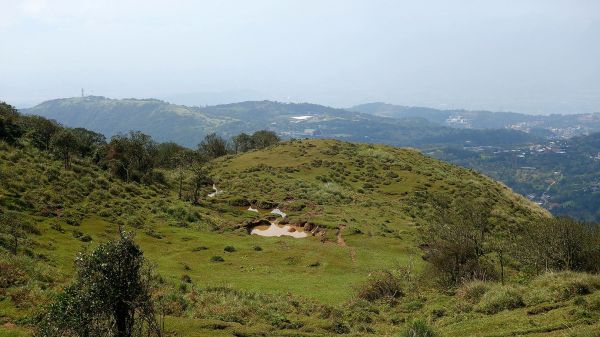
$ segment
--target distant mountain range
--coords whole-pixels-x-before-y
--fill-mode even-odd
[[[441,110],[430,108],[402,106],[383,103],[368,103],[349,108],[349,110],[385,117],[400,118],[421,117],[431,122],[450,127],[482,129],[490,129],[508,128],[523,131],[546,138],[568,138],[573,136],[584,135],[600,131],[600,113],[577,114],[571,115],[533,115],[510,112],[474,111],[460,110]]]
[[[147,133],[159,141],[173,141],[189,147],[195,147],[206,134],[213,132],[229,137],[240,133],[266,129],[275,131],[284,138],[332,138],[342,140],[381,143],[390,145],[419,147],[443,144],[481,146],[519,144],[536,140],[536,136],[519,131],[507,129],[481,130],[450,127],[417,114],[384,116],[373,112],[352,111],[305,103],[298,104],[267,101],[254,101],[203,107],[193,107],[172,104],[154,99],[113,99],[97,96],[88,96],[47,101],[21,112],[47,117],[70,127],[84,127],[110,136],[131,130],[137,130]]]

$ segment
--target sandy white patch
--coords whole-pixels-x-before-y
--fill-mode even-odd
[[[271,214],[274,214],[279,215],[284,218],[288,215],[280,210],[281,209],[276,208],[271,211]]]
[[[268,237],[273,237],[290,236],[296,238],[304,238],[308,236],[308,234],[302,230],[296,228],[288,225],[280,225],[273,223],[269,226],[258,226],[251,230],[251,234],[256,235]]]

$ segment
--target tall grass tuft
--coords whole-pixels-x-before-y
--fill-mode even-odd
[[[415,320],[410,323],[406,329],[400,336],[403,337],[439,337],[439,336],[428,323],[423,320]]]
[[[400,277],[393,274],[389,271],[381,271],[376,273],[375,273],[359,288],[358,297],[368,301],[374,301],[387,298],[390,299],[395,299],[404,295],[402,288],[402,281]]]

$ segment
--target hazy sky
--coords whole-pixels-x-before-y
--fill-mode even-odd
[[[50,98],[78,96],[83,86],[87,93],[112,97],[159,97],[182,102],[211,103],[240,99],[271,99],[300,102],[306,101],[342,107],[369,101],[383,101],[397,104],[439,107],[520,111],[529,113],[584,112],[600,111],[600,0],[594,0],[497,0],[412,0],[215,0],[211,1],[51,0],[0,0],[0,99],[23,107]]]

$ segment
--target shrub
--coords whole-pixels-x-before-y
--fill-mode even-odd
[[[432,318],[435,318],[433,319],[444,317],[446,314],[446,310],[443,308],[434,308],[431,313]]]
[[[51,222],[50,227],[53,229],[61,233],[65,233],[65,231],[60,224],[56,223],[52,223]]]
[[[509,310],[525,306],[524,303],[521,291],[511,286],[499,286],[492,288],[483,295],[479,304],[476,308],[477,311],[489,314],[494,314],[504,310]]]
[[[531,283],[530,287],[533,289],[548,289],[545,291],[538,295],[538,301],[560,301],[567,300],[579,295],[585,295],[591,293],[600,289],[600,276],[573,272],[562,272],[558,273],[549,273],[539,276]]]
[[[65,214],[65,221],[68,225],[75,226],[80,226],[82,220],[82,216],[80,214],[72,213],[69,213]]]
[[[145,230],[145,234],[153,238],[158,239],[162,239],[162,235],[158,232],[151,228],[146,231]]]
[[[339,334],[345,334],[350,333],[350,327],[346,322],[340,321],[336,321],[327,329],[330,331]]]
[[[586,304],[587,309],[591,310],[592,311],[600,312],[600,298],[594,298],[596,299],[592,299],[589,303]]]
[[[27,276],[25,272],[21,270],[16,266],[10,264],[0,263],[0,288],[6,289],[7,288],[24,284],[27,282]]]
[[[490,286],[489,284],[483,281],[472,281],[461,284],[463,285],[458,289],[457,295],[461,298],[471,303],[478,303],[484,294],[489,290]]]
[[[600,251],[599,247],[600,237],[600,232],[596,226],[571,219],[559,217],[551,219],[544,219],[529,226],[527,231],[518,244],[525,247],[533,248],[521,250],[516,256],[521,263],[536,272],[540,272],[542,268],[554,270],[570,270],[596,272],[600,271]]]
[[[131,235],[121,234],[119,241],[111,241],[101,244],[90,253],[79,254],[76,263],[77,272],[73,283],[65,288],[50,305],[46,306],[40,315],[35,335],[47,337],[68,336],[131,336],[131,331],[147,331],[149,336],[160,335],[159,327],[154,315],[154,303],[150,294],[152,274],[142,252],[133,240]]]
[[[384,298],[398,298],[403,296],[401,278],[388,271],[382,271],[373,274],[360,288],[358,294],[359,298],[369,301],[375,301]]]
[[[222,258],[224,257],[218,256],[212,256],[211,258],[211,262],[223,262],[226,261]]]
[[[258,246],[254,246],[253,249],[256,251],[262,251],[263,250],[262,247]]]
[[[224,249],[225,252],[227,252],[231,253],[236,251],[236,248],[233,246],[226,246]]]
[[[435,337],[439,336],[425,321],[421,320],[415,320],[410,323],[406,329],[401,335],[403,337]]]
[[[413,300],[403,304],[402,306],[402,310],[408,312],[415,312],[423,308],[424,304],[425,304],[423,299],[422,298],[418,298],[418,299]]]

